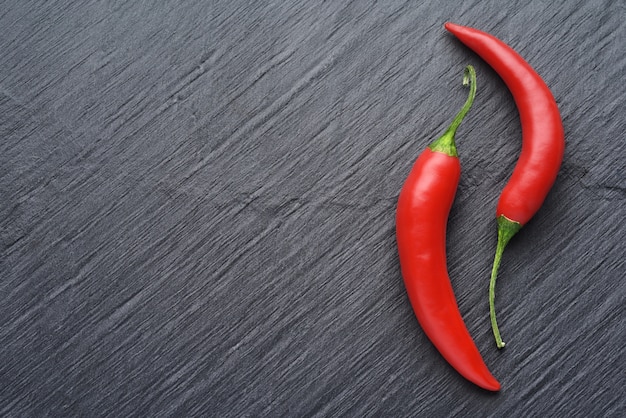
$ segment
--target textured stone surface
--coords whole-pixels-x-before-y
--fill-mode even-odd
[[[0,389],[0,415],[10,417],[66,416],[625,416],[625,398],[625,149],[626,7],[623,1],[482,1],[458,2],[162,1],[158,2],[32,1],[0,1]],[[415,321],[401,282],[394,235],[395,200],[416,155],[444,129],[467,96],[460,82],[464,65],[472,63],[478,71],[478,99],[457,135],[463,173],[448,227],[449,270],[462,314],[488,365],[504,386],[501,394],[488,394],[462,379],[433,348]],[[560,175],[543,208],[508,246],[500,273],[497,301],[501,329],[508,348],[496,351],[488,320],[487,285],[495,244],[495,204],[520,151],[520,124],[510,93],[491,68],[442,29],[447,20],[483,29],[506,41],[530,62],[551,87],[562,112],[568,146]]]

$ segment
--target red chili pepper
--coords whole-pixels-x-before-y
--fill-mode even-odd
[[[417,159],[399,195],[396,218],[396,233],[402,274],[409,298],[417,318],[427,336],[447,361],[463,376],[484,389],[495,391],[500,390],[500,384],[490,373],[467,329],[459,311],[446,267],[446,228],[448,216],[454,199],[460,175],[460,165],[454,140],[456,131],[472,104],[475,95],[476,79],[474,69],[469,65],[465,71],[463,82],[470,85],[470,92],[467,101],[443,135],[429,146]]]
[[[503,190],[498,203],[496,213],[498,228],[498,241],[490,283],[489,297],[491,324],[498,348],[505,346],[498,329],[495,312],[495,283],[503,251],[509,241],[531,218],[539,209],[555,180],[561,164],[565,147],[564,132],[557,104],[550,90],[541,78],[522,57],[510,47],[490,34],[471,28],[447,22],[444,27],[487,62],[500,76],[511,91],[520,115],[522,130],[522,148],[520,156],[509,181]]]

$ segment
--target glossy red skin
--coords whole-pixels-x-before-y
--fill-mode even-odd
[[[428,337],[445,359],[464,377],[482,388],[493,391],[500,390],[500,384],[490,373],[465,325],[460,313],[447,271],[446,262],[446,229],[448,217],[455,195],[460,175],[459,158],[426,149],[417,159],[400,193],[396,218],[396,235],[403,278],[412,307],[421,326]]]
[[[453,34],[464,44],[475,52],[493,68],[503,80],[511,92],[519,112],[522,129],[522,150],[518,161],[511,176],[500,197],[496,211],[496,217],[503,216],[522,225],[528,222],[541,206],[556,179],[563,157],[565,144],[563,127],[558,107],[550,90],[542,79],[522,57],[510,47],[490,34],[471,28],[446,22],[445,28]]]

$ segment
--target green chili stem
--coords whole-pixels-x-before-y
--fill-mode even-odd
[[[475,97],[476,89],[476,74],[473,66],[469,65],[465,68],[462,82],[464,86],[470,86],[470,89],[467,100],[462,108],[457,114],[453,120],[447,131],[452,132],[453,136],[456,132],[456,131],[470,109],[473,103]]]
[[[455,141],[455,135],[459,126],[472,106],[475,97],[476,89],[476,76],[475,69],[470,64],[464,69],[463,82],[463,86],[471,86],[465,103],[453,120],[442,136],[430,144],[431,151],[440,152],[453,157],[458,157]]]
[[[497,218],[498,228],[498,241],[491,276],[489,288],[489,303],[491,324],[497,347],[500,349],[505,346],[505,342],[502,341],[496,319],[495,306],[495,290],[497,274],[501,261],[502,255],[506,246],[512,237],[521,229],[522,225],[518,222],[510,220],[503,215],[502,215]]]

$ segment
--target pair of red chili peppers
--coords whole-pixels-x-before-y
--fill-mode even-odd
[[[476,76],[473,68],[469,65],[464,72],[464,84],[471,86],[467,101],[443,135],[431,144],[417,159],[400,193],[397,210],[396,231],[401,269],[408,295],[418,321],[431,341],[447,361],[463,376],[484,389],[498,391],[501,385],[490,373],[465,325],[458,308],[446,267],[446,223],[455,195],[460,175],[460,166],[455,144],[456,130],[472,105],[476,88]],[[549,89],[540,77],[523,58],[507,45],[490,34],[471,28],[446,22],[445,28],[481,57],[498,73],[512,93],[520,115],[522,130],[522,150],[517,164],[500,197],[497,207],[498,240],[489,289],[490,320],[498,348],[504,347],[497,325],[494,306],[496,277],[503,251],[509,241],[539,209],[556,178],[564,153],[564,133],[557,105]]]

